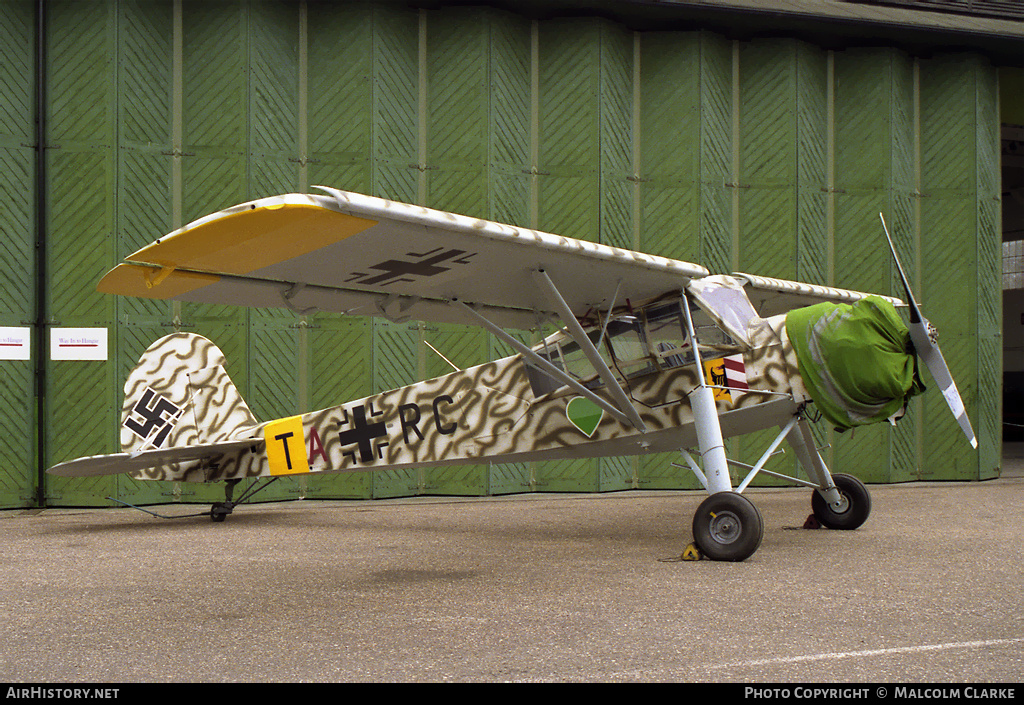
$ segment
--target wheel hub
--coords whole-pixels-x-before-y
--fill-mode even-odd
[[[838,501],[831,504],[831,510],[837,514],[844,514],[850,507],[850,503],[848,498],[844,494],[840,494],[840,498]]]
[[[742,524],[738,516],[730,511],[721,511],[713,515],[709,527],[709,532],[712,539],[721,544],[730,544],[737,540],[741,533],[742,529]]]

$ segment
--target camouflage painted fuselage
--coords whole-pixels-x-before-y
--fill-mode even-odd
[[[140,410],[152,414],[154,399],[168,399],[177,412],[169,410],[161,418],[174,418],[161,442],[175,445],[252,438],[253,446],[202,460],[178,463],[133,473],[136,478],[208,482],[252,477],[448,465],[650,453],[695,446],[696,434],[687,394],[699,384],[696,366],[692,364],[630,378],[623,385],[647,428],[643,434],[566,386],[536,397],[521,354],[326,409],[258,424],[224,373],[222,354],[211,342],[187,333],[163,339],[172,352],[151,348],[128,380],[121,442],[126,451],[139,449],[144,434],[126,427],[134,420],[138,427]],[[783,317],[752,322],[748,330],[751,346],[741,353],[746,384],[715,394],[724,437],[784,424],[807,398],[786,336]],[[160,384],[147,366],[163,368]],[[145,386],[154,391],[140,407]],[[611,400],[600,386],[594,393]]]

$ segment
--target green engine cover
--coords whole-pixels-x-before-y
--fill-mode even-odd
[[[896,415],[901,416],[909,398],[924,391],[908,329],[889,302],[879,297],[869,296],[853,304],[823,303],[790,311],[786,317],[786,330],[797,356],[799,372],[814,402],[826,419],[840,431],[885,420]]]

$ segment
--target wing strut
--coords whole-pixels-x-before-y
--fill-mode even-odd
[[[621,279],[616,287],[615,293],[614,293],[610,304],[607,311],[607,315],[603,324],[600,336],[596,345],[599,348],[602,344],[606,334],[608,325],[611,321],[613,312],[616,304],[620,288],[621,288]]]
[[[535,272],[535,278],[547,291],[567,331],[578,345],[598,374],[605,383],[609,392],[616,401],[621,412],[626,415],[633,426],[642,433],[646,432],[646,426],[617,380],[584,330],[548,275],[542,268]]]
[[[618,408],[582,385],[575,379],[552,364],[498,326],[493,323],[462,301],[453,299],[451,303],[455,304],[480,321],[481,325],[522,354],[534,365],[540,368],[547,374],[570,387],[603,408],[625,424],[633,423]]]

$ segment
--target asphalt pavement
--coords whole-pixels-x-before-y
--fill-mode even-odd
[[[1018,683],[1024,670],[1024,569],[1024,455],[1011,447],[1002,478],[986,482],[871,485],[873,512],[864,527],[852,532],[803,528],[811,507],[809,489],[748,489],[765,522],[765,536],[757,553],[743,563],[681,560],[701,492],[631,491],[592,495],[535,494],[489,498],[418,498],[378,501],[299,501],[242,506],[222,524],[205,518],[161,519],[130,509],[57,509],[0,511],[0,608],[6,632],[0,642],[0,683],[478,682]],[[179,505],[159,511],[189,513],[197,508]]]

